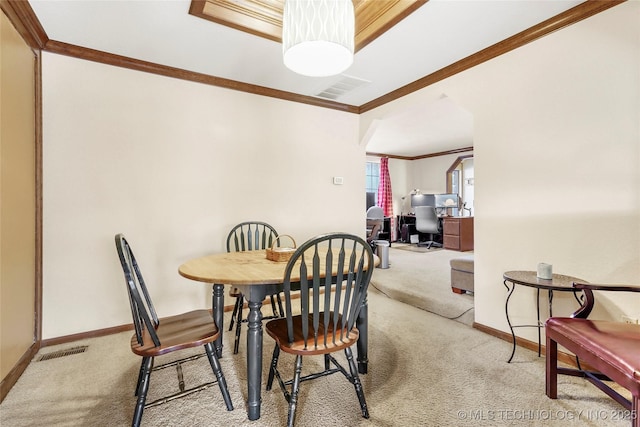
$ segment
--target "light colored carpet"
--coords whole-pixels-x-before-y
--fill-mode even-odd
[[[450,285],[450,268],[449,261],[470,252],[464,253],[443,249],[422,253],[401,249],[410,246],[394,244],[389,251],[390,269],[384,269],[376,268],[373,275],[371,285],[391,298],[414,306],[449,319],[455,320],[468,325],[472,325],[474,320],[473,303],[473,296],[469,294],[456,294],[452,292]]]

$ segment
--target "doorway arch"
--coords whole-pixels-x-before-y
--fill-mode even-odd
[[[475,157],[473,154],[467,154],[458,157],[452,164],[449,168],[446,173],[446,189],[447,193],[452,192],[453,184],[453,171],[457,169],[460,164],[466,159]]]

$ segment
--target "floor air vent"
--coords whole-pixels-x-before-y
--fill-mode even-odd
[[[38,362],[52,359],[59,358],[71,355],[85,352],[88,346],[80,346],[66,349],[65,349],[41,355],[37,360]]]

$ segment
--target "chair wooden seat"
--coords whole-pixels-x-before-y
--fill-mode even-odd
[[[339,351],[351,346],[356,343],[359,337],[358,329],[354,326],[349,332],[344,328],[335,329],[331,322],[328,328],[324,328],[324,315],[321,314],[317,333],[320,338],[316,345],[305,344],[305,338],[302,327],[302,316],[292,316],[294,333],[292,342],[289,342],[287,322],[286,318],[277,319],[267,323],[265,327],[267,332],[277,343],[282,351],[292,354],[309,355],[316,355],[329,353]],[[329,339],[325,342],[324,337],[334,337],[335,335],[336,339]]]
[[[557,399],[557,374],[563,374],[584,377],[605,393],[629,410],[631,415],[631,426],[640,427],[640,325],[618,322],[587,319],[594,305],[593,290],[602,290],[640,292],[640,287],[582,284],[574,283],[574,288],[583,290],[585,294],[585,301],[582,307],[569,318],[550,317],[545,323],[546,343],[546,395],[553,399]],[[562,368],[557,366],[558,344],[575,354],[579,361],[587,364],[596,371],[583,370],[578,362],[578,369]],[[606,381],[613,381],[631,392],[632,397],[631,402],[608,385]]]
[[[138,343],[137,337],[134,333],[131,340],[131,350],[136,354],[141,356],[152,357],[158,356],[179,350],[187,348],[197,347],[215,341],[219,335],[219,331],[213,320],[211,313],[207,310],[197,310],[186,313],[159,319],[159,324],[155,331],[160,342],[160,346],[155,345],[152,338],[147,329],[144,330],[142,336],[142,344]]]

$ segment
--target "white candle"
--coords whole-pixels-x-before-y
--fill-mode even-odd
[[[550,264],[544,263],[540,263],[538,264],[537,273],[537,277],[541,279],[545,279],[548,280],[552,279],[552,265]]]

